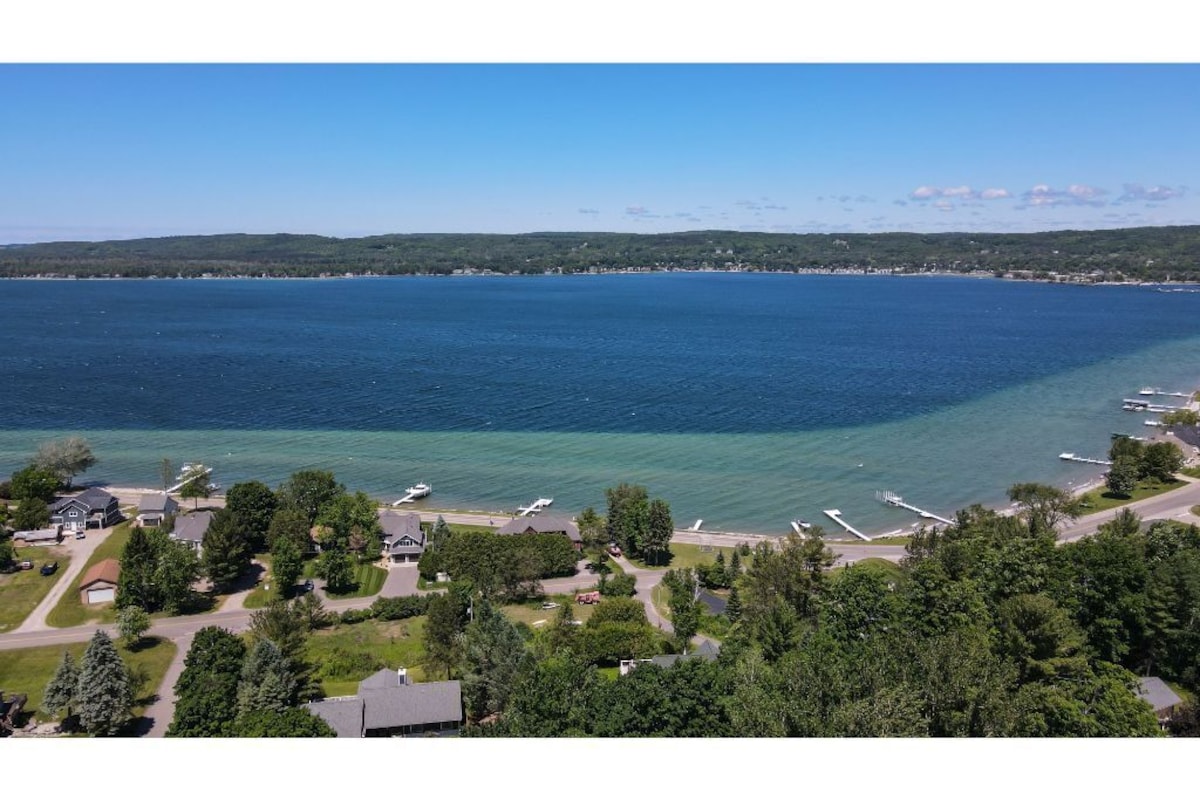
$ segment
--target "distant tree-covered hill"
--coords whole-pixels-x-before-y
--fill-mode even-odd
[[[48,275],[151,277],[232,276],[306,277],[327,274],[449,274],[459,270],[511,273],[576,272],[637,269],[859,270],[913,272],[940,271],[982,271],[1026,277],[1074,276],[1081,280],[1200,281],[1200,225],[1089,231],[1064,231],[1018,234],[949,233],[817,234],[784,234],[705,231],[665,234],[582,233],[478,234],[406,234],[344,239],[294,234],[186,236],[103,242],[59,242],[0,248],[0,277]]]

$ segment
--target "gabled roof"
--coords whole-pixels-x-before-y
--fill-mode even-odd
[[[1158,677],[1144,677],[1139,679],[1137,693],[1139,697],[1149,703],[1157,713],[1182,703],[1182,699]]]
[[[192,513],[175,518],[174,528],[170,536],[178,540],[198,543],[202,543],[205,534],[213,518],[213,511],[204,511]]]
[[[159,493],[145,494],[140,497],[138,509],[139,514],[152,514],[156,513],[161,514],[174,513],[179,507],[178,503],[165,492]]]
[[[461,722],[463,713],[460,681],[441,681],[432,683],[408,684],[387,688],[360,690],[360,696],[364,703],[364,728],[368,730],[456,722]]]
[[[114,584],[119,582],[120,566],[119,561],[114,558],[107,558],[95,564],[85,572],[79,585],[81,589],[85,589],[90,585],[102,581]]]
[[[406,535],[423,544],[424,540],[424,533],[420,526],[420,516],[415,513],[400,513],[388,510],[379,512],[379,520],[384,541],[394,541],[399,538]]]
[[[52,514],[73,504],[77,504],[87,510],[103,510],[116,501],[115,497],[99,488],[91,487],[76,496],[60,499],[51,506]]]
[[[402,685],[398,672],[394,670],[383,668],[359,682],[359,692],[360,694],[366,690],[391,688]]]
[[[502,535],[529,533],[565,533],[572,542],[582,542],[577,525],[566,517],[544,514],[538,514],[531,517],[515,517],[495,532]]]
[[[698,658],[708,661],[715,661],[719,654],[719,647],[709,640],[705,639],[692,652],[685,654],[679,654],[655,656],[650,659],[651,663],[664,668],[674,666],[679,660],[689,660]]]
[[[337,737],[350,738],[359,738],[363,736],[364,702],[360,697],[344,697],[307,703],[305,707],[313,714],[324,720],[334,731]]]

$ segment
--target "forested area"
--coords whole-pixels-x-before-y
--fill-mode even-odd
[[[345,239],[293,234],[186,236],[103,242],[61,242],[0,247],[0,277],[48,275],[151,277],[245,276],[310,277],[325,274],[449,274],[457,270],[531,274],[636,269],[856,270],[905,272],[954,271],[1019,272],[1018,277],[1046,278],[1051,274],[1088,276],[1088,280],[1199,280],[1200,270],[1195,255],[1200,249],[1200,225],[1088,231],[1062,231],[1012,234],[978,233],[783,234],[723,231],[704,231],[664,234],[591,233],[467,234],[398,234]]]

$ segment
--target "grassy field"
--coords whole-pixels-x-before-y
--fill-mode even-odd
[[[425,620],[423,616],[397,621],[385,621],[371,620],[353,625],[342,625],[315,633],[309,640],[308,649],[310,658],[318,667],[322,688],[327,696],[355,695],[359,681],[382,668],[407,667],[411,680],[418,681],[426,679],[420,664],[424,656],[422,640]],[[337,669],[333,666],[339,662],[346,662],[346,654],[369,658],[370,664],[360,669]],[[432,676],[433,680],[442,679],[443,676]],[[326,674],[320,674],[323,664]]]
[[[1196,505],[1191,507],[1190,512],[1192,515],[1200,517],[1200,505]]]
[[[539,599],[528,601],[524,603],[506,605],[501,608],[502,612],[514,622],[521,622],[536,630],[552,623],[557,617],[559,609],[542,610],[541,606],[544,601]],[[574,603],[574,595],[561,594],[549,596],[545,599],[564,605],[571,605],[574,618],[581,622],[586,622],[595,610],[596,605],[583,605]]]
[[[874,538],[869,541],[854,541],[853,544],[874,545],[886,545],[905,546],[912,541],[912,536],[897,536],[893,537]]]
[[[1155,496],[1187,485],[1185,481],[1175,480],[1165,483],[1159,483],[1151,478],[1140,482],[1135,490],[1127,497],[1114,494],[1103,487],[1092,490],[1081,496],[1080,501],[1082,506],[1083,516],[1101,511],[1125,505],[1135,501]]]
[[[20,570],[10,574],[0,575],[0,632],[10,631],[18,627],[59,580],[70,562],[70,551],[64,546],[40,547],[15,547],[15,561],[29,560],[34,562],[35,568],[30,570]],[[42,564],[51,561],[57,561],[60,568],[51,576],[42,576],[39,571]]]
[[[105,539],[96,549],[72,584],[47,617],[47,623],[54,627],[71,627],[93,621],[108,623],[116,621],[116,611],[112,604],[103,604],[95,607],[85,606],[80,599],[79,585],[83,577],[91,566],[107,558],[120,558],[121,552],[130,535],[130,522],[124,522],[105,534]],[[88,537],[98,535],[93,531],[89,531]]]
[[[710,547],[694,544],[673,542],[668,546],[672,556],[669,563],[660,565],[650,565],[640,560],[630,559],[633,563],[642,568],[649,569],[664,569],[694,567],[703,564],[709,564],[714,562],[718,552],[722,552],[728,565],[735,547]],[[748,556],[742,555],[740,558],[743,569],[748,568],[753,561],[753,555]]]
[[[356,563],[354,565],[354,576],[357,583],[357,589],[344,594],[327,593],[330,598],[341,599],[372,596],[379,593],[387,577],[387,571],[373,563]],[[310,559],[305,562],[302,577],[308,579],[318,580],[316,573],[317,559]]]
[[[77,665],[87,647],[87,641],[65,645],[54,645],[41,647],[0,651],[0,685],[6,692],[28,694],[25,711],[34,713],[39,720],[50,719],[39,711],[45,686],[53,676],[65,650],[70,651]],[[149,678],[142,697],[136,698],[133,713],[137,717],[152,700],[176,651],[176,645],[168,640],[150,636],[141,648],[131,652],[117,643],[118,652],[128,665],[144,667]]]

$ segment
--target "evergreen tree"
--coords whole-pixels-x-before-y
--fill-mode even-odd
[[[725,610],[726,617],[732,622],[736,622],[741,618],[742,606],[737,584],[733,584],[727,602]]]
[[[276,645],[269,640],[259,640],[246,658],[241,673],[237,699],[238,716],[257,711],[281,711],[295,702],[297,685],[286,659]]]
[[[64,650],[62,658],[56,671],[50,682],[46,686],[43,693],[42,710],[55,715],[65,711],[64,718],[69,717],[71,713],[71,708],[75,703],[78,688],[79,670],[69,652]]]
[[[120,556],[120,568],[116,598],[116,605],[121,608],[135,605],[144,609],[157,609],[160,605],[159,592],[155,585],[155,573],[157,565],[157,555],[154,544],[144,528],[133,527]]]
[[[250,549],[248,543],[242,536],[231,512],[227,509],[221,509],[215,512],[203,540],[201,562],[204,573],[217,587],[226,587],[247,571],[250,565]]]
[[[94,735],[103,736],[113,733],[128,719],[133,700],[127,669],[111,640],[104,631],[98,630],[92,638],[81,660],[76,693],[79,719],[83,728]]]
[[[739,576],[740,577],[742,570],[740,551],[734,547],[729,563],[728,572],[728,583],[732,587]]]
[[[174,717],[166,733],[172,737],[207,737],[232,735],[237,709],[238,684],[245,656],[245,647],[240,638],[222,628],[210,626],[197,631],[184,662],[184,669],[175,686],[176,702]]]
[[[673,533],[674,527],[668,503],[656,497],[649,505],[645,539],[643,548],[648,562],[657,565],[662,563],[670,554],[669,546]]]
[[[468,624],[468,605],[456,591],[434,595],[429,603],[424,634],[424,646],[427,665],[431,674],[435,670],[444,670],[448,680],[460,662],[462,654],[461,634]]]
[[[478,719],[503,711],[523,666],[526,662],[526,650],[522,639],[515,626],[485,599],[475,605],[475,617],[466,627],[463,641],[464,671],[462,679],[462,689],[469,717]]]
[[[451,530],[441,515],[439,515],[429,537],[429,546],[435,552],[439,551],[446,542],[451,534]]]
[[[280,710],[260,710],[246,713],[238,718],[235,728],[237,737],[256,738],[268,738],[335,737],[336,733],[326,722],[304,708],[292,707]]]

